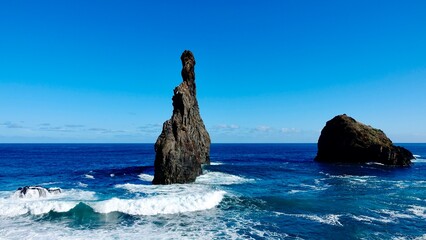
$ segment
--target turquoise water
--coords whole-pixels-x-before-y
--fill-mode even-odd
[[[7,239],[168,239],[374,239],[426,239],[426,160],[421,158],[426,155],[426,144],[402,144],[419,157],[410,168],[392,168],[373,163],[358,165],[332,165],[313,162],[316,152],[316,144],[213,144],[211,151],[212,166],[204,166],[204,174],[193,184],[158,186],[152,185],[154,152],[152,144],[0,144],[0,239]],[[15,190],[26,185],[37,185],[62,188],[62,193],[45,197],[21,198],[14,194]]]

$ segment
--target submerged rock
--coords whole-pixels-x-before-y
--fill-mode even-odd
[[[198,103],[196,97],[196,89],[194,68],[195,64],[195,60],[192,52],[185,50],[181,56],[182,66],[181,74],[183,79],[182,83],[174,89],[173,104],[173,113],[171,119],[164,122],[162,131],[155,144],[155,148],[156,156],[154,165],[155,169],[153,184],[161,184],[184,183],[193,182],[202,173],[201,164],[209,164],[210,160],[209,156],[210,150],[210,138],[202,120],[199,111]]]
[[[46,188],[39,186],[27,186],[18,188],[15,194],[20,198],[35,198],[46,197],[49,195],[53,195],[61,193],[61,189],[59,188]]]
[[[403,166],[407,166],[411,164],[411,159],[415,159],[410,151],[402,147],[395,146],[383,131],[371,127],[359,122],[345,114],[335,117],[327,122],[321,133],[318,143],[318,152],[315,160],[321,162],[357,163],[370,162],[378,162],[386,165]]]

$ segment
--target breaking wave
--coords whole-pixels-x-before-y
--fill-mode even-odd
[[[139,179],[143,181],[152,182],[152,181],[154,178],[154,176],[147,174],[141,173],[143,174],[140,174],[138,175]]]
[[[218,185],[225,185],[240,184],[254,181],[254,179],[248,179],[238,176],[224,173],[220,172],[215,172],[205,171],[205,173],[200,176],[196,179],[195,183],[201,184]]]
[[[122,199],[116,198],[94,203],[92,206],[95,211],[101,213],[120,212],[132,215],[147,215],[168,214],[172,214],[205,210],[213,208],[221,202],[225,193],[224,191],[214,191],[209,193],[199,194],[190,194],[179,196],[156,196],[139,199]]]
[[[9,197],[0,198],[0,216],[10,217],[27,214],[36,215],[45,214],[51,211],[58,212],[67,212],[76,206],[79,202],[84,201],[91,201],[96,200],[95,194],[94,192],[77,190],[72,189],[70,190],[65,190],[59,194],[51,194],[44,197],[20,198],[15,192],[10,194]]]
[[[46,214],[50,212],[68,212],[80,204],[84,204],[91,208],[96,212],[104,214],[114,212],[119,212],[132,215],[145,215],[172,214],[204,210],[213,208],[221,202],[225,194],[225,191],[217,190],[207,192],[195,193],[189,189],[181,194],[174,192],[153,196],[144,197],[136,199],[127,199],[113,198],[101,201],[96,201],[95,193],[86,191],[74,190],[64,191],[63,194],[48,196],[44,198],[17,198],[14,193],[9,197],[0,199],[0,216],[11,217],[28,214],[35,215]]]

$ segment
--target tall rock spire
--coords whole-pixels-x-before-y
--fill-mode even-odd
[[[210,164],[209,154],[210,150],[210,138],[202,120],[199,111],[198,103],[196,97],[196,90],[194,66],[196,62],[191,51],[185,50],[181,55],[182,67],[181,75],[183,80],[181,84],[174,89],[173,104],[173,111],[171,119],[164,122],[162,131],[155,144],[155,150],[156,154],[155,163],[155,171],[153,184],[163,184],[184,183],[193,182],[202,173],[201,164]]]

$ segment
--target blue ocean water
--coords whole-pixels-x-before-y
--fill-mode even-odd
[[[426,144],[402,144],[419,157],[410,168],[392,168],[373,163],[358,165],[332,165],[313,162],[316,152],[316,144],[213,144],[211,150],[211,166],[204,166],[204,173],[195,183],[163,186],[152,185],[154,152],[152,144],[0,144],[0,239],[236,239],[426,239],[426,158]],[[28,185],[40,185],[44,187],[60,187],[63,193],[46,197],[19,198],[15,193],[16,188]]]

